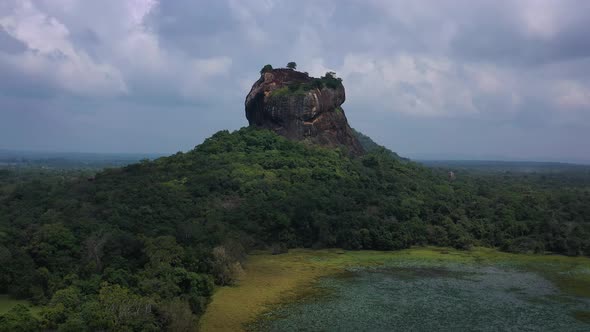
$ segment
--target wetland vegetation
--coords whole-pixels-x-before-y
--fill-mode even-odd
[[[215,294],[201,322],[202,331],[243,330],[295,331],[324,330],[356,331],[361,330],[461,330],[587,330],[590,326],[584,317],[590,310],[590,259],[548,255],[508,254],[485,248],[476,248],[469,251],[429,247],[408,249],[394,252],[329,250],[294,250],[282,255],[258,253],[250,257],[244,275],[236,286],[220,288]]]

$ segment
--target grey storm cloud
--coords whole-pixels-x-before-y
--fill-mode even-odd
[[[301,70],[317,76],[331,70],[343,78],[347,91],[346,113],[352,125],[396,151],[409,156],[429,155],[583,161],[590,161],[590,105],[590,29],[588,22],[589,1],[522,0],[518,1],[441,1],[335,0],[313,1],[263,0],[242,1],[72,0],[5,0],[0,7],[0,148],[124,152],[170,152],[189,149],[219,129],[236,129],[247,124],[243,112],[243,99],[264,63],[280,66],[295,60]]]

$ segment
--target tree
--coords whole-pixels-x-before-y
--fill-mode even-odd
[[[26,306],[18,304],[6,313],[0,316],[0,332],[22,331],[24,332],[31,331],[31,332],[40,330],[39,322],[31,313],[29,309]]]
[[[104,247],[109,239],[109,235],[107,234],[97,235],[99,234],[95,234],[87,238],[84,242],[86,249],[86,258],[90,265],[94,270],[98,272],[102,271],[103,264],[102,263],[102,259],[104,252]]]
[[[144,251],[149,260],[149,264],[146,268],[156,269],[164,267],[174,266],[180,264],[184,251],[183,247],[178,244],[173,236],[160,236],[156,238],[144,238],[144,243],[145,247]]]
[[[161,304],[158,308],[159,313],[162,317],[169,331],[194,331],[196,326],[198,326],[198,320],[196,316],[192,314],[189,304],[185,301],[179,298],[175,298]]]
[[[266,65],[260,70],[260,74],[263,75],[264,73],[272,71],[273,69],[272,65],[268,64]]]
[[[321,89],[323,88],[323,84],[321,80],[316,78],[315,79],[314,78],[310,84],[311,89]]]
[[[143,297],[134,293],[130,290],[124,287],[117,285],[110,285],[107,283],[103,283],[98,295],[98,300],[99,304],[98,311],[100,320],[108,325],[103,327],[105,329],[118,331],[127,330],[140,330],[144,331],[151,330],[156,331],[157,330],[153,309],[155,305],[154,301],[147,297]]]
[[[297,65],[295,62],[290,62],[287,64],[287,68],[294,70],[296,69]]]
[[[224,246],[218,246],[213,249],[213,273],[217,283],[221,285],[231,285],[235,283],[239,277],[243,274],[243,270],[240,262],[236,259],[228,252]]]

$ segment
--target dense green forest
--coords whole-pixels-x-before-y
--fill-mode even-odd
[[[106,330],[181,330],[194,325],[206,306],[215,285],[231,284],[240,273],[247,251],[262,247],[280,253],[295,247],[395,250],[415,245],[437,245],[468,249],[473,246],[497,247],[506,251],[590,255],[590,175],[587,171],[570,174],[456,173],[454,178],[449,177],[446,169],[429,168],[399,157],[391,151],[361,139],[368,153],[360,158],[350,158],[345,151],[323,148],[290,141],[269,131],[245,128],[235,132],[220,131],[191,151],[123,167],[103,170],[95,175],[65,176],[61,174],[25,175],[9,170],[0,171],[0,291],[43,307],[35,317],[21,305],[0,317],[0,331],[54,329],[62,331]]]

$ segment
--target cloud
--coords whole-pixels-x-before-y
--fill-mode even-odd
[[[88,97],[115,97],[129,95],[159,95],[164,98],[183,98],[195,94],[186,92],[192,86],[204,86],[205,81],[218,74],[226,74],[232,62],[228,55],[203,58],[194,57],[179,50],[161,47],[160,38],[146,22],[157,10],[159,3],[153,0],[113,1],[106,0],[98,8],[95,2],[71,1],[51,2],[14,1],[10,9],[0,15],[0,26],[12,37],[25,45],[27,49],[20,53],[0,53],[0,59],[4,64],[18,69],[26,80],[46,81],[65,93]],[[110,17],[113,21],[105,21],[103,17]]]
[[[349,54],[345,56],[343,64],[337,71],[343,78],[346,84],[349,98],[367,105],[372,105],[382,111],[391,112],[398,112],[418,116],[447,116],[470,113],[476,113],[482,111],[473,103],[477,93],[482,93],[482,89],[476,90],[474,86],[466,83],[473,79],[464,73],[465,68],[444,57],[433,57],[421,55],[402,54],[392,57],[376,57],[365,54]]]
[[[27,128],[32,110],[50,120],[38,123],[34,134],[54,141],[57,149],[71,147],[80,150],[100,148],[100,130],[126,141],[125,127],[145,140],[145,151],[157,146],[189,148],[217,129],[233,129],[246,124],[243,115],[244,98],[264,63],[279,67],[296,60],[299,69],[318,76],[333,70],[344,79],[347,95],[345,111],[352,124],[401,151],[410,146],[418,150],[450,151],[449,144],[440,147],[439,142],[474,142],[453,147],[478,152],[478,146],[498,154],[504,151],[522,153],[536,144],[551,146],[568,143],[559,151],[546,152],[553,155],[567,153],[577,158],[590,152],[580,148],[569,150],[574,140],[590,141],[590,27],[586,21],[590,2],[581,0],[470,1],[334,0],[319,1],[261,0],[250,1],[158,0],[7,0],[0,2],[0,104],[10,109],[11,126]],[[96,129],[95,139],[85,141],[91,148],[66,138]],[[180,129],[169,135],[157,125],[171,124],[173,118]],[[0,142],[38,142],[0,134]],[[140,117],[144,109],[150,120],[136,124],[132,119]],[[468,134],[477,135],[477,139],[463,137]],[[111,117],[119,113],[115,125]],[[190,130],[191,123],[200,129]],[[129,146],[140,149],[141,143]]]
[[[590,86],[582,84],[579,82],[567,80],[555,82],[556,97],[557,105],[562,109],[582,109],[590,111]]]
[[[556,13],[560,8],[554,1],[538,0],[533,2],[529,1],[523,1],[520,3],[523,7],[520,12],[522,15],[522,20],[524,24],[525,32],[531,36],[545,39],[549,39],[555,36],[558,32],[558,28],[559,28],[557,20]]]
[[[85,94],[96,95],[124,93],[127,89],[120,72],[112,66],[95,62],[84,51],[76,49],[69,40],[69,30],[54,17],[50,17],[41,12],[29,1],[22,1],[17,4],[10,15],[0,17],[0,26],[11,36],[24,44],[27,48],[22,54],[2,54],[2,61],[19,69],[24,73],[32,77],[39,76],[53,79],[57,85],[68,91],[78,94]]]
[[[241,27],[240,31],[245,35],[247,39],[253,43],[260,44],[264,42],[267,38],[267,33],[259,26],[258,21],[260,19],[271,10],[274,5],[271,0],[252,1],[246,4],[242,1],[234,0],[229,0],[228,3],[231,14],[239,23]]]

